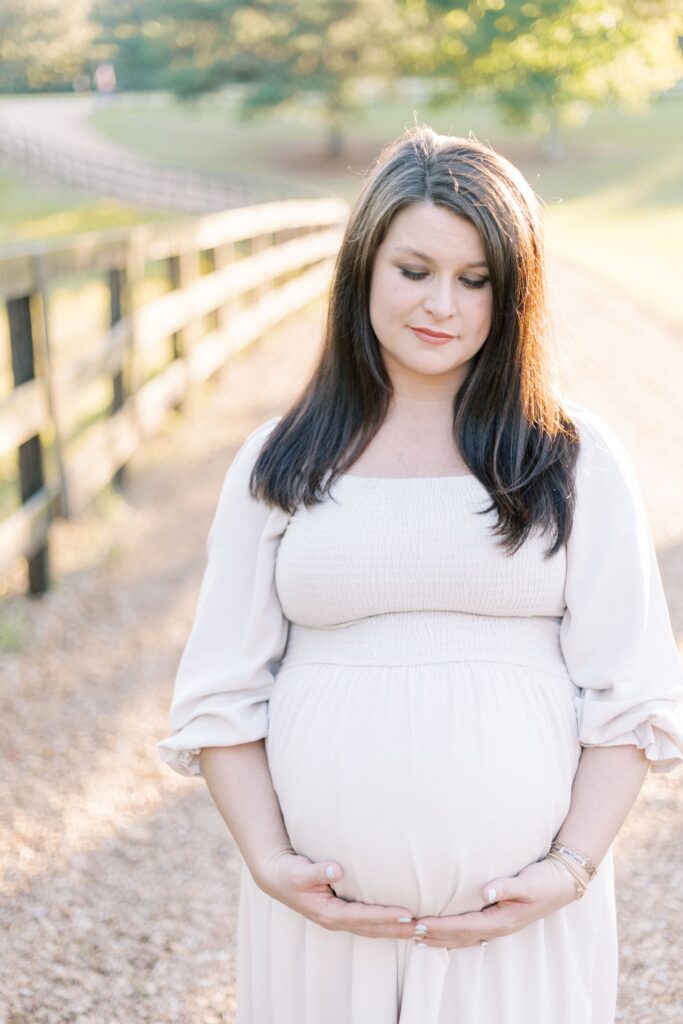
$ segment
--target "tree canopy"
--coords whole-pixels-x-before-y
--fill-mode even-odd
[[[578,118],[584,110],[610,103],[641,107],[653,93],[674,85],[683,75],[683,56],[679,39],[683,30],[683,10],[664,0],[548,0],[414,0],[405,0],[407,6],[429,7],[438,25],[435,48],[417,65],[417,70],[434,74],[436,94],[445,100],[480,87],[491,91],[510,122],[527,123],[535,113],[545,117],[552,132],[562,123]]]
[[[73,79],[87,64],[91,42],[95,29],[89,18],[90,0],[70,0],[69,16],[65,18],[64,3],[59,0],[2,0],[0,7],[0,92],[17,92],[70,87]]]
[[[114,7],[105,0],[98,0],[93,12],[101,27],[100,40],[113,46],[120,81],[139,87],[152,85],[168,88],[181,97],[196,96],[236,82],[247,86],[243,107],[250,111],[271,108],[305,95],[318,96],[333,142],[337,142],[345,118],[358,104],[358,81],[371,77],[389,81],[399,76],[409,62],[410,29],[425,28],[429,12],[410,12],[396,0],[150,0],[142,6],[133,0]]]

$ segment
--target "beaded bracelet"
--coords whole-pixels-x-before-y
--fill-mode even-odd
[[[588,858],[578,851],[555,840],[551,844],[550,851],[567,856],[578,864],[587,874],[590,882],[593,879],[597,871],[596,865]]]

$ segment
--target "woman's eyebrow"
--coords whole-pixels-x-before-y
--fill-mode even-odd
[[[433,262],[430,256],[421,252],[408,247],[397,247],[395,251],[398,252],[403,252],[429,262]],[[486,260],[481,260],[479,261],[471,262],[464,264],[464,266],[471,267],[476,267],[481,266],[485,267],[488,265]]]

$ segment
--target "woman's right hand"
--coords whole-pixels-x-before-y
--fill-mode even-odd
[[[379,938],[414,938],[414,919],[406,907],[375,905],[349,901],[336,896],[330,886],[342,877],[344,871],[336,861],[315,862],[292,851],[282,851],[272,857],[259,873],[257,884],[267,894],[320,926],[330,930],[347,931],[361,936]],[[333,879],[326,872],[328,868],[333,868]],[[405,922],[398,922],[401,917],[407,918]]]

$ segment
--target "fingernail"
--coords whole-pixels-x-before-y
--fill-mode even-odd
[[[415,926],[415,932],[425,934],[428,930],[428,926],[427,926],[423,924],[419,924]]]
[[[489,902],[494,902],[497,897],[496,889],[492,887],[487,890],[487,898]]]
[[[399,923],[408,923],[412,920],[411,919],[410,917],[404,917],[406,916],[398,918]]]
[[[328,866],[325,873],[328,878],[329,879],[333,879],[335,876],[335,872],[333,867],[332,866]]]
[[[427,948],[427,944],[423,942],[418,942],[415,944],[417,948]]]

